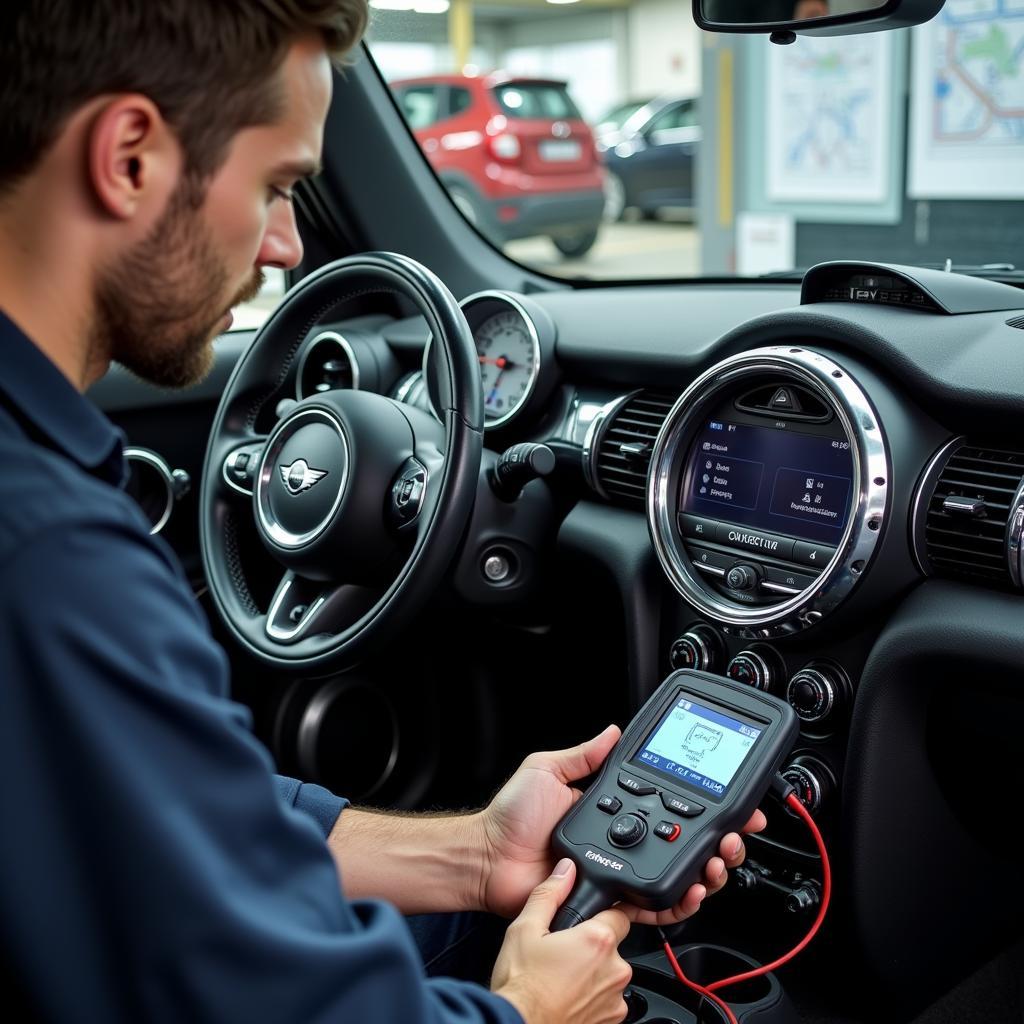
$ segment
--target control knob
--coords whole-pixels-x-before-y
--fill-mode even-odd
[[[703,624],[694,624],[689,627],[686,632],[673,643],[670,652],[670,663],[673,669],[691,669],[707,671],[713,671],[721,658],[722,644],[715,630]]]
[[[755,567],[748,564],[737,564],[730,568],[725,576],[726,586],[730,589],[738,591],[746,591],[753,590],[758,584],[760,580],[760,575]]]
[[[830,666],[812,664],[798,671],[788,683],[786,698],[800,717],[805,723],[821,724],[838,713],[846,701],[849,684],[841,670]]]
[[[780,678],[784,678],[784,668],[779,657],[770,647],[756,646],[741,651],[730,661],[725,673],[728,678],[762,691],[770,691],[772,687]]]
[[[817,758],[809,755],[798,755],[780,773],[795,788],[797,797],[811,815],[818,815],[827,801],[830,799],[835,788],[834,776],[826,764]]]

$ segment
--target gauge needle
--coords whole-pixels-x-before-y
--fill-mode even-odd
[[[491,404],[497,395],[500,381],[505,372],[511,365],[510,361],[504,356],[500,356],[495,359],[490,359],[480,356],[481,362],[489,362],[497,365],[499,369],[491,390],[486,399],[485,405]]]

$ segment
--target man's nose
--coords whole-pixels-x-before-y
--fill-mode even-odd
[[[286,270],[293,268],[301,262],[303,254],[303,245],[298,232],[293,205],[287,201],[274,204],[257,258],[257,264],[261,267],[268,266]]]

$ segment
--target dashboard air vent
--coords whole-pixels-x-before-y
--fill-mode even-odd
[[[1006,321],[1006,324],[1011,327],[1020,329],[1024,329],[1024,316],[1020,316]]]
[[[965,445],[957,449],[941,471],[928,505],[925,520],[925,553],[934,570],[940,574],[981,579],[1009,585],[1011,581],[1006,554],[1006,533],[1013,500],[1024,476],[1024,453]]]
[[[611,413],[602,427],[597,448],[594,475],[597,486],[611,501],[631,507],[643,508],[645,504],[647,472],[657,436],[678,396],[674,393],[650,390],[635,393]]]
[[[334,331],[323,331],[307,343],[300,358],[296,378],[297,397],[300,401],[313,395],[336,389],[359,389],[360,381],[359,365],[351,345],[346,338]]]

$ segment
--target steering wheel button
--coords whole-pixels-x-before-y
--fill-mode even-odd
[[[608,795],[602,795],[597,802],[598,809],[609,814],[617,814],[621,809],[622,803],[618,798]]]
[[[665,821],[661,821],[654,828],[654,834],[660,838],[668,842],[674,842],[681,832],[681,826],[677,823],[672,823]]]
[[[637,795],[648,795],[656,792],[656,787],[634,776],[624,772],[620,772],[618,778],[618,785],[622,788],[627,790]]]
[[[662,802],[666,810],[684,817],[695,817],[703,813],[705,807],[694,801],[678,797],[668,793],[663,792],[661,795]]]

